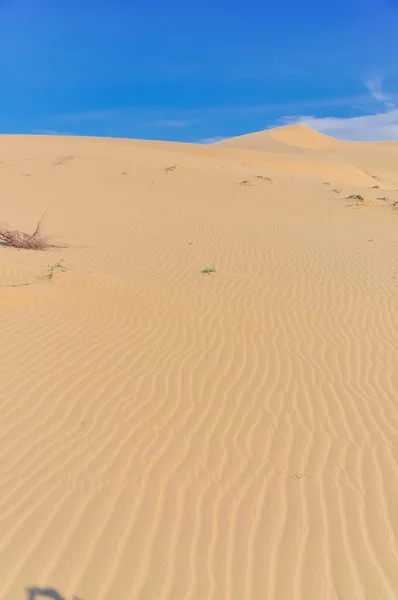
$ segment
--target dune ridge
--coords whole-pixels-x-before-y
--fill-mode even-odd
[[[270,145],[273,141],[290,146],[295,147],[297,153],[298,149],[317,150],[321,150],[326,148],[338,146],[340,141],[316,131],[304,124],[298,124],[290,125],[266,130],[232,138],[217,142],[217,145],[246,148],[257,149],[262,146]]]
[[[2,220],[29,232],[48,206],[42,228],[67,246],[43,253],[0,247],[0,366],[0,480],[1,486],[0,597],[8,600],[26,597],[28,589],[54,589],[63,599],[98,600],[280,599],[315,600],[396,599],[398,591],[397,434],[398,275],[396,270],[398,179],[394,172],[395,146],[321,144],[304,128],[257,135],[256,147],[240,147],[241,139],[210,147],[125,140],[30,136],[0,136]],[[48,267],[61,262],[50,281]],[[216,268],[212,275],[200,272],[207,266]]]

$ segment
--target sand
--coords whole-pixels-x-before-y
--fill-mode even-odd
[[[23,230],[32,230],[45,209],[44,231],[69,247],[39,252],[0,247],[0,505],[0,599],[42,598],[33,588],[48,589],[54,598],[89,600],[373,600],[398,598],[398,204],[398,143],[364,144],[335,141],[299,125],[237,138],[212,146],[106,139],[27,136],[0,136],[1,220]],[[213,274],[201,274],[204,268],[216,268]]]

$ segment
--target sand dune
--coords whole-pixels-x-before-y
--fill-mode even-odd
[[[398,597],[398,403],[397,208],[398,204],[397,145],[340,143],[300,127],[240,137],[211,147],[125,140],[15,136],[0,136],[1,220],[29,232],[47,208],[43,228],[68,247],[42,253],[0,247],[0,412],[1,476],[0,599],[41,598],[37,591],[47,589],[67,600],[231,600],[333,600],[394,599]],[[205,267],[215,267],[215,274],[201,274]]]
[[[338,146],[341,142],[313,130],[304,124],[295,124],[258,132],[237,137],[218,142],[218,145],[263,150],[269,148],[276,148],[276,141],[281,150],[282,144],[292,146],[296,149],[318,150]]]

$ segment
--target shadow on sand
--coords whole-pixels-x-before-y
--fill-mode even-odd
[[[52,600],[65,600],[64,597],[59,594],[56,589],[50,588],[44,588],[32,587],[26,589],[27,595],[27,600],[38,600],[44,598],[49,598]]]

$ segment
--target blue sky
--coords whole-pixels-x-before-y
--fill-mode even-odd
[[[68,0],[0,0],[0,133],[52,133],[142,138],[192,142],[222,138],[298,121],[305,122],[325,133],[348,139],[398,139],[398,0],[281,0],[277,2],[210,0],[191,2],[184,0]]]

